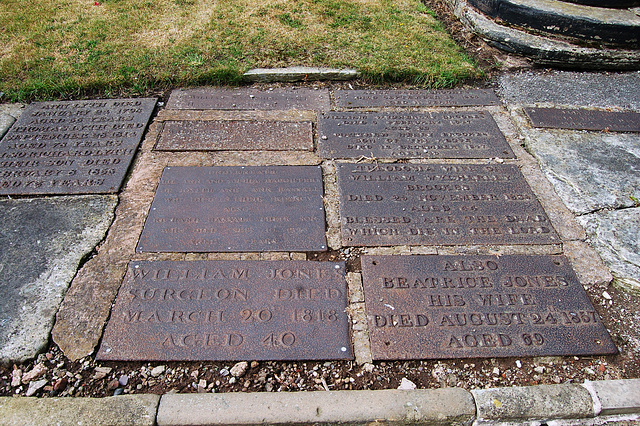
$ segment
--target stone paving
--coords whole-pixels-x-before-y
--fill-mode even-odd
[[[629,90],[584,97],[576,89],[570,73],[527,73],[501,77],[497,92],[502,103],[491,101],[447,104],[450,91],[431,95],[416,91],[426,102],[405,101],[386,92],[369,92],[373,103],[354,107],[339,101],[344,94],[326,89],[258,89],[176,91],[151,122],[117,200],[113,196],[11,200],[3,200],[20,217],[37,217],[32,225],[23,222],[22,242],[11,238],[18,226],[7,221],[1,235],[3,274],[17,278],[2,281],[3,294],[10,289],[13,301],[37,290],[33,283],[24,291],[24,282],[42,282],[57,290],[51,306],[29,301],[3,306],[3,332],[22,323],[43,323],[36,340],[32,333],[20,340],[14,332],[0,340],[3,362],[33,358],[46,342],[49,333],[68,358],[76,361],[96,351],[130,262],[179,262],[276,261],[293,264],[310,260],[326,250],[301,249],[285,244],[269,250],[270,238],[258,236],[267,247],[257,245],[223,250],[168,249],[136,250],[156,197],[166,168],[250,167],[307,166],[321,167],[327,251],[346,261],[346,312],[349,316],[354,357],[360,363],[373,361],[369,332],[376,319],[364,309],[368,299],[363,291],[361,255],[454,255],[461,271],[468,271],[463,263],[509,255],[567,257],[581,286],[603,285],[611,281],[629,291],[638,291],[638,244],[637,231],[638,215],[638,159],[640,136],[636,133],[597,132],[533,128],[524,113],[524,107],[598,108],[610,111],[638,110],[638,72],[615,77],[614,88],[625,87]],[[502,211],[496,216],[517,218],[518,226],[485,224],[495,221],[489,212],[462,215],[483,226],[409,228],[403,209],[415,207],[396,192],[397,213],[379,214],[375,202],[393,194],[380,181],[373,192],[347,193],[337,176],[341,168],[365,171],[370,181],[410,179],[411,173],[437,170],[467,176],[482,176],[481,168],[496,180],[507,167],[520,171],[540,211]],[[378,157],[370,151],[367,130],[350,130],[360,146],[361,155],[334,159],[319,147],[339,131],[324,132],[317,126],[322,114],[328,111],[352,123],[390,119],[377,135],[387,132],[387,140],[409,136],[425,117],[463,126],[471,117],[490,116],[515,155],[442,158],[437,155],[415,155],[415,145],[408,156]],[[437,188],[423,186],[420,191],[431,211],[418,216],[425,222],[455,220],[439,211],[438,197],[471,190],[461,182]],[[313,144],[287,142],[284,148],[277,143],[283,129],[307,128],[313,124]],[[276,349],[294,345],[294,337],[284,328],[264,341]],[[361,244],[350,245],[348,224],[362,220],[367,224]],[[475,209],[491,193],[478,188],[458,207]],[[19,260],[35,250],[40,257],[27,281]],[[248,143],[236,140],[229,149],[219,140],[235,128],[247,132]],[[398,315],[388,317],[393,327],[423,324],[423,318]],[[247,307],[246,319],[256,323],[271,316],[256,304]],[[473,132],[461,128],[446,131],[452,141],[463,139],[472,144]],[[60,232],[76,239],[61,239],[41,214],[51,208]],[[345,202],[359,199],[364,207],[358,215],[345,216]],[[596,87],[612,82],[608,75],[585,76]],[[40,312],[38,320],[24,318],[25,307],[35,305]],[[197,129],[198,146],[189,150],[190,123]],[[16,108],[1,115],[7,128],[18,115]],[[499,335],[484,338],[484,345],[494,346],[506,340]],[[279,130],[270,135],[256,130],[272,122]],[[271,271],[275,278],[290,279],[288,268]],[[270,227],[279,232],[300,232],[306,225],[284,228]],[[95,210],[89,217],[75,206],[79,203],[91,206]],[[543,344],[536,333],[529,334],[524,344]],[[401,233],[427,232],[419,239],[402,238]],[[533,91],[531,87],[555,86],[554,92]],[[255,193],[253,199],[244,199],[248,206],[262,205]],[[44,226],[43,237],[24,238]],[[315,315],[311,304],[302,307],[310,319]],[[578,312],[567,321],[587,322]],[[187,232],[206,233],[206,228],[191,228]],[[476,347],[480,341],[475,337],[466,343]],[[58,260],[69,257],[69,265],[59,265]],[[316,318],[332,320],[321,310]],[[435,123],[426,123],[420,131],[424,133]],[[464,238],[456,238],[461,229],[469,234]],[[55,249],[46,254],[35,246]],[[405,171],[395,178],[390,169]],[[21,347],[19,352],[4,350],[12,346]],[[385,232],[400,238],[383,239]],[[440,236],[428,238],[435,228]],[[537,238],[544,234],[555,236],[551,239]],[[15,261],[4,260],[7,252]],[[256,146],[250,140],[255,131]],[[183,347],[190,340],[182,336]],[[284,217],[281,211],[271,217]],[[525,293],[522,304],[529,304]]]

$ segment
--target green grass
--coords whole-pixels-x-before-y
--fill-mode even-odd
[[[315,66],[357,68],[369,82],[403,81],[433,88],[454,86],[464,80],[480,76],[481,72],[453,41],[431,11],[419,0],[190,0],[106,0],[95,6],[93,0],[41,0],[29,3],[19,0],[1,0],[0,5],[0,92],[5,92],[4,99],[15,101],[77,97],[89,95],[114,96],[142,94],[175,86],[239,84],[243,72],[256,67]]]

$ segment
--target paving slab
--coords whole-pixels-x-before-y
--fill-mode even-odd
[[[520,120],[521,130],[524,134],[526,147],[538,161],[543,172],[553,185],[558,195],[572,212],[579,215],[603,209],[633,207],[635,203],[634,198],[640,199],[640,134],[627,133],[584,132],[565,130],[552,130],[532,129]]]
[[[161,135],[155,149],[170,151],[193,151],[272,150],[313,150],[312,122],[297,122],[252,120],[184,121],[164,121]]]
[[[138,252],[220,252],[267,251],[325,251],[327,247],[325,236],[322,179],[321,167],[315,166],[226,166],[222,167],[167,167],[164,171],[137,247]]]
[[[167,103],[167,109],[181,109],[204,110],[210,109],[229,110],[328,110],[330,106],[330,98],[328,90],[316,90],[304,88],[263,90],[248,88],[227,89],[209,88],[199,88],[197,89],[177,89],[172,92]]]
[[[349,335],[349,319],[346,314],[347,294],[344,262],[276,261],[248,261],[174,261],[132,261],[107,325],[97,359],[102,360],[160,360],[164,361],[241,360],[276,360],[353,359]]]
[[[83,101],[39,102],[30,104],[3,138],[0,144],[0,194],[18,195],[115,193],[119,190],[156,104],[156,99],[142,98],[138,99],[118,99]]]
[[[559,256],[439,256],[362,256],[364,293],[374,360],[414,359],[442,359],[488,357],[616,354],[617,350],[566,258]]]
[[[578,219],[587,232],[590,242],[612,272],[614,284],[628,291],[640,294],[640,208],[629,208],[620,210],[602,211],[582,216]]]
[[[331,112],[321,114],[318,121],[319,144],[318,149],[321,156],[325,158],[359,158],[363,157],[380,158],[515,158],[514,154],[490,113],[483,111],[449,111],[424,113],[414,112]]]
[[[457,107],[462,106],[478,106],[499,105],[499,100],[496,96],[494,91],[489,89],[453,89],[449,90],[338,90],[334,92],[337,107],[346,108],[398,107],[441,106]]]
[[[596,110],[559,108],[525,108],[525,112],[531,121],[534,127],[545,128],[553,128],[583,130],[593,130],[619,132],[640,132],[640,113],[630,112],[616,112]]]
[[[597,108],[614,108],[640,111],[640,72],[616,73],[609,73],[605,72],[593,73],[562,71],[524,71],[515,73],[505,73],[499,77],[498,93],[505,103],[523,105],[551,104],[567,106],[577,106]]]
[[[0,398],[0,423],[4,426],[19,426],[27,424],[42,425],[77,426],[82,425],[94,425],[151,426],[156,424],[155,419],[160,396],[156,395],[125,395],[116,397],[100,398]]]
[[[161,400],[157,419],[158,425],[206,425],[303,424],[418,424],[441,425],[469,425],[475,415],[475,406],[470,394],[465,390],[457,388],[444,389],[404,391],[400,390],[360,391],[301,392],[263,393],[236,393],[197,395],[164,395]]]
[[[278,82],[307,81],[332,80],[350,80],[359,77],[360,72],[354,69],[341,69],[327,68],[311,67],[293,66],[295,67],[277,68],[258,68],[249,70],[243,74],[243,80],[251,82]]]
[[[595,416],[592,399],[589,392],[579,385],[564,384],[562,385],[543,385],[527,387],[519,387],[484,389],[471,391],[475,400],[477,409],[477,418],[479,422],[485,421],[520,422],[527,420],[576,419]]]
[[[53,326],[55,316],[62,299],[82,260],[104,237],[113,219],[117,199],[112,196],[84,196],[40,199],[0,200],[0,209],[3,213],[3,219],[0,223],[0,299],[4,301],[0,306],[0,362],[21,362],[34,357],[48,345],[50,332]]]
[[[357,246],[495,244],[551,244],[559,242],[559,238],[540,204],[527,184],[517,166],[504,164],[491,165],[469,164],[361,164],[339,163],[337,169],[343,244]]]

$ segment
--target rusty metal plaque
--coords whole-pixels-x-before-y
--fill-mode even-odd
[[[525,111],[532,123],[534,127],[585,130],[631,132],[640,132],[640,113],[632,112],[617,112],[577,109],[543,108],[524,108]]]
[[[184,109],[205,110],[209,109],[228,110],[330,110],[330,99],[328,90],[315,90],[303,88],[289,89],[260,90],[248,88],[229,89],[213,88],[206,88],[202,89],[177,89],[172,92],[167,105],[167,109]]]
[[[131,263],[107,325],[97,359],[104,360],[212,361],[217,360],[298,360],[353,359],[346,306],[345,263],[300,261],[140,261]]]
[[[337,107],[356,108],[379,107],[409,107],[432,106],[480,106],[499,105],[499,100],[493,90],[481,89],[475,89],[465,90],[454,89],[450,90],[339,90],[335,92],[335,99]]]
[[[144,98],[140,99],[122,99],[54,102],[39,102],[30,104],[0,142],[0,194],[7,195],[115,193],[120,187],[145,130],[157,99]]]
[[[326,158],[358,158],[365,157],[388,158],[515,158],[513,153],[504,136],[489,113],[482,111],[448,111],[423,113],[413,112],[329,112],[320,115],[318,126],[320,155]]]
[[[137,247],[138,252],[203,252],[326,251],[325,226],[321,168],[317,166],[236,166],[232,167],[169,167],[165,168]]]
[[[160,137],[155,149],[169,151],[246,150],[313,150],[312,122],[306,122],[220,120],[218,121],[165,121]]]
[[[342,164],[337,164],[342,242],[347,246],[513,244],[541,244],[560,243],[559,238],[544,211],[516,165],[406,164]]]
[[[488,357],[586,355],[616,354],[617,350],[566,258],[562,256],[531,256],[517,255],[493,256],[363,256],[362,263],[365,300],[373,360],[417,359],[444,359]]]

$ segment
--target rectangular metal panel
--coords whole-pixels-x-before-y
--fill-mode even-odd
[[[146,128],[157,99],[138,98],[83,101],[39,102],[30,104],[0,142],[0,194],[18,195],[114,193],[118,191]]]
[[[578,281],[566,258],[562,256],[435,256],[363,256],[362,261],[365,300],[373,358],[377,360],[412,359],[445,359],[487,357],[580,355],[616,354],[617,350],[583,288]]]
[[[342,241],[344,245],[353,246],[506,244],[539,244],[560,243],[559,238],[544,211],[516,165],[406,164],[352,164],[342,163],[337,165]]]
[[[161,361],[184,360],[194,361],[215,360],[294,360],[353,359],[346,306],[345,263],[300,261],[195,261],[191,262],[167,261],[140,261],[131,263],[116,301],[97,356],[98,360],[156,360]]]
[[[228,110],[330,110],[330,99],[328,90],[315,90],[303,88],[291,89],[276,89],[268,91],[248,88],[227,89],[221,88],[203,88],[201,89],[177,89],[172,92],[167,105],[167,109],[184,109],[205,110],[209,109]]]
[[[317,166],[236,166],[232,167],[167,167],[164,171],[138,244],[137,251],[146,252],[208,252],[279,251],[326,251],[325,226],[321,167]]]
[[[337,107],[352,108],[383,107],[456,106],[472,106],[499,105],[499,100],[493,90],[483,89],[473,89],[465,90],[454,89],[450,90],[338,90],[334,93]]]
[[[585,130],[592,130],[628,132],[640,132],[640,113],[632,112],[617,112],[577,109],[545,108],[524,108],[525,111],[532,123],[534,127]]]
[[[319,143],[319,153],[325,158],[356,158],[365,157],[390,158],[516,158],[490,113],[482,111],[449,111],[445,112],[330,112],[320,114],[318,123]]]
[[[267,121],[259,120],[253,121],[237,120],[198,121],[165,121],[155,150],[178,151],[262,150],[313,150],[313,142],[312,125],[311,121],[305,122]]]

